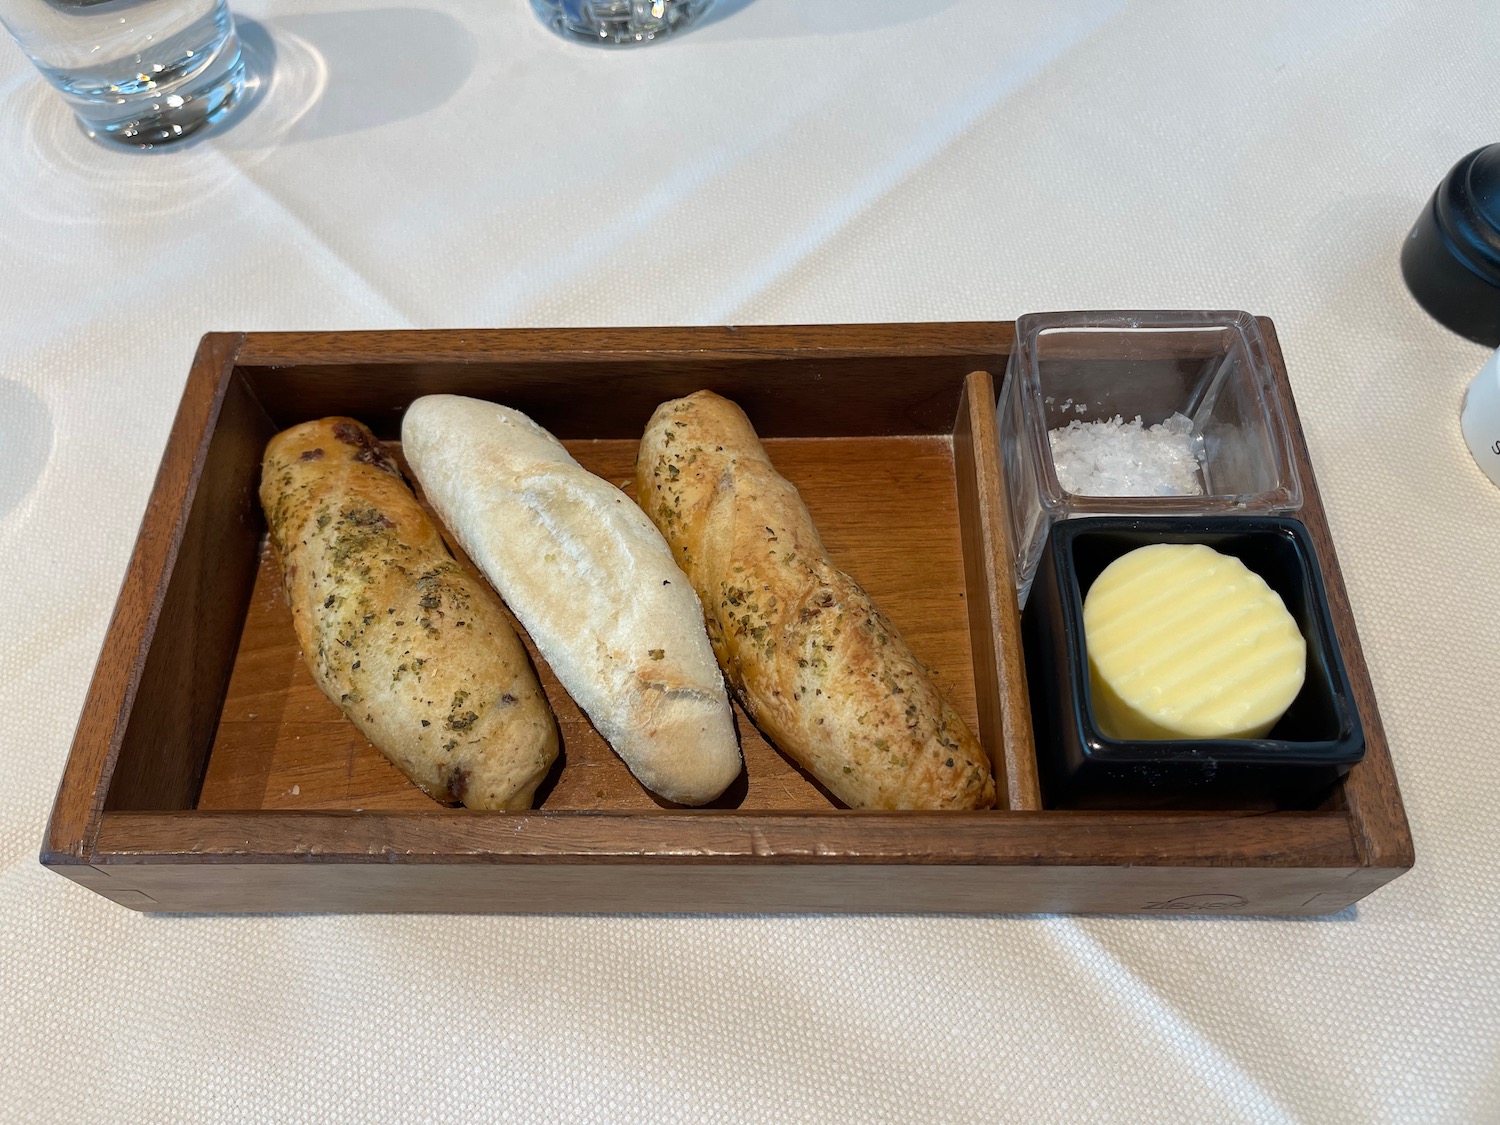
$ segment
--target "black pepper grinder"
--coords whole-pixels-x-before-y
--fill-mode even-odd
[[[1441,324],[1470,339],[1493,348],[1500,347],[1500,144],[1493,144],[1466,155],[1449,171],[1416,221],[1402,248],[1401,267],[1407,286],[1420,305]]]
[[[1411,230],[1401,252],[1402,273],[1410,291],[1421,306],[1443,325],[1479,344],[1500,350],[1500,144],[1493,144],[1468,154],[1449,171]],[[1500,485],[1500,352],[1496,350],[1465,392],[1460,421],[1463,437],[1478,466],[1496,485]]]
[[[1416,300],[1438,322],[1477,343],[1500,348],[1500,143],[1477,149],[1451,167],[1413,227],[1401,251],[1401,273]]]

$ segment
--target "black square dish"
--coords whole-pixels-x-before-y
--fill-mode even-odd
[[[1290,518],[1232,516],[1160,518],[1102,517],[1062,521],[1052,528],[1023,617],[1023,634],[1045,805],[1129,808],[1167,804],[1291,808],[1315,804],[1333,783],[1364,756],[1364,732],[1332,623],[1321,571],[1311,538],[1301,522]],[[1239,559],[1279,594],[1307,642],[1307,673],[1301,692],[1267,737],[1244,739],[1123,740],[1104,736],[1095,722],[1083,626],[1083,599],[1105,566],[1133,549],[1153,543],[1200,543]]]

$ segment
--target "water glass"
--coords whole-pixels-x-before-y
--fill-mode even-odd
[[[707,12],[715,0],[531,0],[533,7],[541,18],[559,34],[586,42],[611,46],[626,46],[652,42],[673,33],[685,30]]]
[[[39,70],[59,90],[89,135],[137,147],[150,147],[184,138],[228,113],[244,88],[244,68],[231,14],[223,0],[0,0],[0,19]]]

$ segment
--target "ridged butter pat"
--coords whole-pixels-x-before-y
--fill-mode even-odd
[[[1084,604],[1084,627],[1096,721],[1104,735],[1127,739],[1257,738],[1266,735],[1297,697],[1306,676],[1306,642],[1278,594],[1239,560],[1202,544],[1161,544],[1137,548],[1111,563],[1091,585]]]

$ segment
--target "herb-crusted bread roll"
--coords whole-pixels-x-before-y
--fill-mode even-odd
[[[741,772],[741,762],[728,697],[707,638],[699,601],[657,530],[622,491],[581,467],[554,436],[515,410],[482,400],[439,394],[419,399],[408,408],[402,427],[404,452],[428,499],[472,559],[490,578],[565,688],[643,785],[670,801],[697,806],[717,798]]]
[[[264,453],[260,494],[304,658],[322,690],[380,751],[431,797],[477,809],[526,809],[559,752],[557,726],[524,648],[493,592],[463,571],[381,445],[361,423],[338,417],[306,422],[274,436]]]
[[[979,808],[992,806],[996,794],[989,759],[975,737],[886,618],[857,583],[833,564],[795,487],[776,472],[749,421],[737,405],[709,391],[660,405],[647,426],[636,465],[637,499],[668,540],[706,608],[710,639],[728,680],[760,729],[843,802],[858,808]]]

